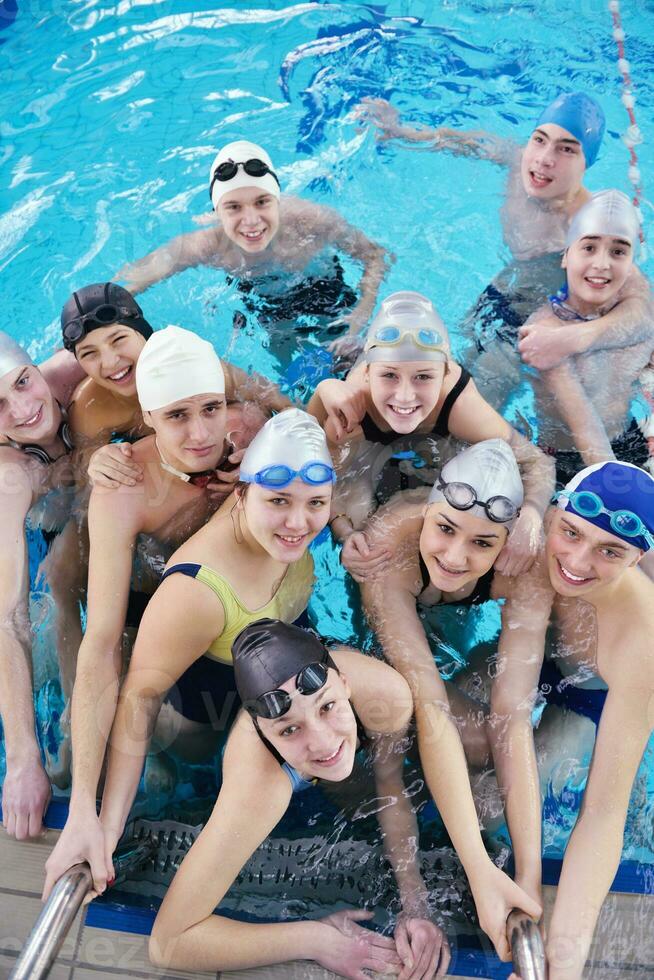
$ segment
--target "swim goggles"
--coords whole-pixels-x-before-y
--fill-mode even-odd
[[[574,511],[580,516],[586,518],[593,518],[602,514],[608,516],[611,529],[619,536],[629,538],[643,537],[650,548],[654,548],[654,538],[637,514],[629,510],[621,510],[611,511],[605,508],[601,499],[598,495],[590,491],[572,491],[562,490],[557,493],[557,499],[563,497],[568,499]]]
[[[64,348],[70,351],[74,351],[75,346],[87,333],[86,325],[90,323],[103,325],[107,325],[124,320],[134,320],[140,316],[140,311],[137,307],[132,308],[105,303],[101,304],[94,309],[86,313],[82,313],[76,294],[73,295],[80,311],[80,315],[69,320],[62,328]]]
[[[213,187],[215,182],[226,182],[233,179],[236,175],[240,165],[248,176],[261,178],[267,174],[271,175],[280,187],[279,180],[275,172],[262,160],[256,158],[252,158],[245,161],[239,161],[237,162],[229,160],[218,165],[214,171],[209,190],[211,200],[213,201],[212,194]]]
[[[436,329],[424,328],[415,331],[393,325],[386,325],[378,328],[369,340],[367,345],[368,349],[375,346],[396,346],[408,337],[416,346],[425,350],[446,352],[447,348],[443,337]]]
[[[279,689],[267,692],[252,700],[245,703],[245,708],[251,716],[265,718],[271,720],[277,719],[287,714],[292,704],[293,695],[284,690]],[[323,688],[327,681],[329,667],[333,665],[326,650],[323,661],[311,663],[300,670],[295,679],[297,691],[302,695],[311,695]]]
[[[286,487],[297,477],[310,486],[318,486],[329,482],[333,483],[337,480],[334,468],[320,461],[312,461],[304,464],[299,471],[283,464],[274,464],[266,467],[254,474],[244,474],[241,469],[240,480],[249,483],[254,483],[270,489],[281,489]]]
[[[455,482],[445,483],[439,475],[436,486],[443,494],[447,503],[458,510],[465,511],[476,505],[484,509],[488,519],[496,523],[506,523],[517,517],[520,512],[520,508],[506,496],[500,495],[494,496],[485,501],[479,500],[473,487],[463,482]]]

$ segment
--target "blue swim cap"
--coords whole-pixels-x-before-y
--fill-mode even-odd
[[[620,461],[609,461],[587,467],[575,475],[558,497],[558,508],[581,517],[590,523],[646,552],[654,545],[654,480],[649,473],[632,464]]]
[[[534,128],[550,123],[560,126],[581,142],[587,168],[593,164],[597,157],[605,129],[605,115],[599,104],[591,97],[582,92],[561,94],[543,111]]]

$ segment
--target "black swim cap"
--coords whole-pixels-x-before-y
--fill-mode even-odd
[[[126,289],[112,282],[92,284],[74,292],[64,305],[61,315],[61,324],[64,348],[75,353],[76,344],[94,329],[108,326],[117,323],[123,323],[138,332],[147,340],[154,331],[144,317],[142,310],[132,295]]]
[[[272,619],[260,619],[244,628],[233,641],[232,651],[236,688],[243,703],[253,702],[262,695],[277,689],[309,664],[320,662],[337,669],[323,643],[310,631]]]

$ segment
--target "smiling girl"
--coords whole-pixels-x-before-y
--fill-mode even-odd
[[[169,561],[163,581],[144,614],[114,724],[103,807],[104,821],[121,833],[136,791],[147,747],[164,695],[174,688],[161,714],[157,738],[172,741],[181,733],[189,745],[195,737],[206,755],[208,737],[212,747],[230,724],[238,707],[232,664],[231,645],[238,632],[250,622],[267,615],[292,623],[305,610],[313,585],[313,561],[307,547],[328,522],[334,472],[323,432],[312,417],[297,409],[288,409],[267,422],[248,447],[241,462],[241,482],[206,526],[188,539]],[[110,869],[103,856],[92,865],[96,887],[103,887]],[[142,727],[134,728],[134,710]]]
[[[342,558],[345,567],[359,579],[372,569],[380,570],[388,559],[388,550],[372,551],[362,528],[377,502],[388,500],[395,491],[432,484],[442,462],[441,453],[451,452],[444,441],[451,435],[469,444],[496,437],[509,442],[522,467],[527,499],[500,564],[509,573],[517,573],[528,565],[537,551],[541,519],[553,489],[552,465],[544,455],[519,434],[482,398],[468,372],[450,359],[449,342],[445,326],[429,300],[417,292],[402,291],[387,297],[367,334],[363,363],[354,368],[345,383],[331,379],[320,384],[308,406],[333,438],[340,481],[333,506],[332,531],[344,544]],[[336,428],[332,420],[340,402],[349,418]],[[327,400],[331,419],[327,421]]]
[[[223,783],[212,816],[175,877],[157,917],[150,941],[150,957],[156,965],[195,970],[230,970],[302,959],[315,961],[339,975],[360,980],[366,970],[401,972],[417,980],[429,980],[446,972],[450,957],[446,936],[431,922],[427,892],[416,861],[417,823],[402,780],[403,745],[412,709],[409,691],[401,677],[388,666],[346,648],[327,649],[312,633],[266,618],[248,625],[236,638],[232,647],[236,687],[245,707],[232,730],[223,758]],[[393,939],[359,927],[356,921],[371,918],[372,912],[342,911],[316,921],[287,921],[268,925],[237,922],[213,914],[241,868],[282,817],[293,795],[317,783],[340,783],[351,777],[357,755],[372,757],[377,796],[386,803],[378,809],[386,853],[395,873],[402,904]]]

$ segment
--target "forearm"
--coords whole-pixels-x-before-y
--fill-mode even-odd
[[[568,360],[558,367],[541,372],[542,381],[552,398],[558,414],[569,430],[573,444],[582,457],[585,465],[590,465],[614,458],[614,454],[604,426],[593,405],[582,386],[576,371]]]
[[[575,336],[576,342],[576,353],[583,353],[590,350],[605,350],[628,347],[652,337],[653,333],[654,312],[649,296],[635,295],[622,301],[612,310],[603,316],[580,325]]]
[[[102,823],[118,836],[122,833],[137,790],[145,758],[163,696],[147,694],[146,689],[128,688],[126,683],[120,698],[110,738],[110,748],[101,814]]]
[[[580,980],[590,947],[598,916],[618,867],[621,853],[624,815],[609,813],[591,815],[582,813],[572,834],[566,851],[548,936],[547,949],[551,980]]]
[[[120,665],[116,650],[104,650],[87,633],[80,648],[72,702],[71,726],[73,754],[72,774],[73,778],[70,807],[72,811],[90,809],[95,813],[97,790],[106,749],[108,735],[111,730],[114,719],[118,697]]]
[[[512,428],[509,442],[518,463],[524,489],[524,505],[529,505],[535,509],[542,519],[552,497],[555,485],[555,463],[553,459],[545,454],[537,447]]]
[[[292,406],[290,399],[281,392],[278,385],[256,372],[248,376],[243,371],[243,380],[239,382],[236,394],[239,401],[252,401],[267,415],[280,412]]]
[[[40,760],[40,753],[36,738],[32,686],[32,675],[27,637],[23,638],[11,625],[0,628],[0,713],[3,725],[6,757],[8,766],[19,765],[26,761]]]
[[[401,900],[403,912],[410,916],[419,918],[428,916],[428,893],[420,872],[417,859],[419,836],[419,831],[415,813],[406,794],[400,771],[391,777],[377,775],[376,780],[377,796],[383,803],[378,812],[378,818],[383,834],[384,851],[393,869]]]
[[[358,286],[359,294],[359,299],[352,312],[351,333],[358,333],[370,317],[374,309],[379,289],[387,273],[389,266],[389,255],[385,249],[370,243],[367,253],[362,256],[355,255],[364,265],[364,270]]]
[[[293,960],[315,959],[325,926],[315,922],[291,922],[271,924],[256,924],[240,922],[213,915],[177,935],[167,933],[155,923],[150,942],[150,957],[156,965],[173,969],[221,972],[266,966]]]
[[[513,848],[517,880],[531,889],[540,890],[541,880],[541,814],[542,808],[536,755],[530,718],[519,719],[513,722],[507,717],[491,716],[489,734],[500,792],[504,805]]]

